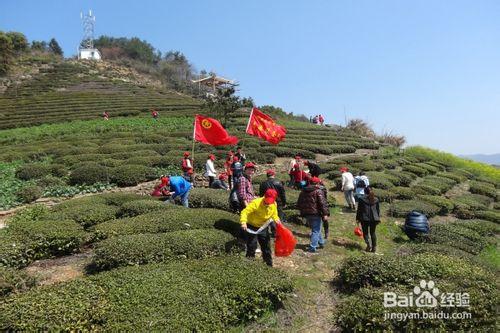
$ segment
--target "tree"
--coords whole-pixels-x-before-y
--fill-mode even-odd
[[[50,51],[57,55],[63,56],[63,52],[57,41],[56,42],[55,38],[52,38],[49,42],[48,46]]]
[[[46,42],[44,41],[37,41],[33,40],[31,44],[31,48],[32,50],[44,52],[47,51],[47,47],[48,47]]]
[[[250,98],[241,99],[241,98],[235,95],[235,90],[232,86],[231,88],[219,89],[216,91],[215,95],[208,98],[205,104],[205,106],[212,115],[221,120],[224,127],[226,126],[227,122],[233,112],[242,107],[249,107],[253,106],[253,100]]]
[[[28,48],[28,43],[27,39],[25,35],[19,32],[8,32],[6,35],[11,39],[14,53],[15,52],[22,52],[27,50]]]
[[[0,75],[5,75],[8,71],[9,70],[12,63],[14,50],[12,41],[10,37],[6,34],[5,33],[0,31]]]

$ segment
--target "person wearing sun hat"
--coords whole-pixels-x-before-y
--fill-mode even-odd
[[[248,161],[245,165],[243,175],[239,178],[239,182],[237,186],[237,195],[242,209],[246,207],[251,201],[255,199],[254,189],[252,183],[252,177],[255,172],[256,167],[254,163]]]
[[[267,189],[271,188],[276,190],[278,194],[277,201],[278,214],[283,222],[284,218],[283,210],[286,206],[286,196],[285,189],[281,181],[280,181],[275,178],[276,173],[274,169],[270,169],[266,171],[267,179],[260,184],[259,191],[259,196],[263,196]]]
[[[348,205],[351,210],[355,210],[356,206],[354,196],[354,178],[352,174],[347,167],[343,167],[339,169],[342,174],[342,184],[341,191],[345,193],[344,194],[346,201]]]
[[[192,177],[193,173],[193,163],[190,157],[190,153],[188,152],[184,152],[183,157],[181,168],[182,168],[184,178],[190,182],[193,183]]]
[[[270,236],[269,227],[271,223],[282,223],[278,215],[276,200],[278,193],[275,189],[270,188],[265,191],[264,195],[253,200],[241,211],[240,220],[242,230],[246,233],[246,245],[247,249],[246,254],[246,258],[254,258],[257,248],[257,241],[262,251],[262,256],[264,261],[267,265],[272,266],[272,253],[270,245]]]
[[[302,189],[297,204],[301,216],[306,218],[308,224],[311,228],[311,232],[310,243],[308,251],[313,253],[317,251],[317,248],[323,248],[325,242],[322,236],[321,231],[322,221],[328,220],[330,214],[328,204],[323,192],[319,186],[321,180],[315,176],[310,179],[309,185]]]
[[[190,191],[193,185],[182,176],[171,176],[169,177],[162,177],[162,183],[169,187],[170,191],[168,194],[171,197],[165,202],[174,202],[175,198],[180,197],[182,205],[187,208],[189,207],[189,201],[188,203]]]

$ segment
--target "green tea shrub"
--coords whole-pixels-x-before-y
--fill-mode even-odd
[[[133,193],[123,192],[116,192],[112,193],[106,193],[101,195],[93,196],[95,199],[108,205],[117,206],[123,206],[125,203],[137,200],[155,200],[157,199],[149,196],[145,196]]]
[[[49,166],[45,164],[35,163],[31,163],[29,164],[24,164],[18,167],[16,171],[16,177],[22,180],[28,180],[41,178],[51,173],[50,167]]]
[[[234,237],[224,231],[207,229],[205,230],[184,230],[167,233],[153,234],[145,234],[129,235],[110,238],[98,243],[95,248],[92,265],[97,271],[107,270],[121,266],[134,265],[141,265],[149,263],[162,262],[171,260],[184,258],[199,259],[208,257],[221,255],[236,249],[237,242]]]
[[[429,174],[428,170],[419,166],[411,164],[409,165],[403,165],[402,169],[404,171],[412,173],[420,177],[423,177]]]
[[[428,162],[423,162],[425,163],[418,163],[414,165],[416,166],[426,170],[428,174],[434,174],[440,171],[445,170],[437,167],[427,163]]]
[[[264,146],[259,148],[259,152],[262,153],[272,153],[277,156],[280,157],[290,157],[290,158],[295,156],[295,154],[300,154],[304,157],[302,158],[311,159],[315,159],[316,155],[312,152],[302,149],[290,148],[275,146]]]
[[[458,196],[451,199],[456,203],[454,204],[462,204],[466,206],[471,210],[483,210],[487,208],[491,204],[492,200],[492,199],[486,196],[481,195],[477,194],[465,194]]]
[[[169,205],[163,202],[158,200],[145,199],[143,200],[136,200],[124,203],[120,208],[119,215],[123,217],[132,217],[148,213],[154,211],[168,210],[177,206],[173,205]]]
[[[492,273],[480,267],[465,262],[459,258],[449,257],[435,253],[430,254],[418,254],[412,257],[400,256],[385,256],[381,257],[363,256],[349,257],[344,261],[339,270],[339,278],[344,288],[353,290],[368,286],[377,287],[385,287],[389,285],[404,285],[413,287],[418,284],[421,279],[442,280],[452,280],[460,279],[467,283],[491,283],[493,277]]]
[[[50,172],[52,176],[59,177],[64,177],[68,174],[68,170],[67,169],[64,165],[60,164],[51,164],[50,167]]]
[[[74,253],[78,251],[82,245],[88,241],[89,235],[85,233],[82,227],[70,220],[17,220],[9,222],[8,228],[0,230],[0,266],[23,267],[35,260]]]
[[[497,223],[500,223],[500,214],[498,211],[492,210],[483,210],[479,211],[476,211],[474,214],[475,217],[489,221]]]
[[[440,172],[435,175],[437,176],[447,178],[454,180],[457,183],[461,183],[466,181],[467,179],[468,178],[459,173],[451,172]]]
[[[374,189],[374,193],[377,198],[378,198],[380,202],[388,202],[388,203],[392,202],[395,198],[395,194],[390,190]]]
[[[417,195],[414,191],[413,189],[406,187],[398,186],[393,188],[392,187],[391,191],[394,195],[396,199],[407,200],[415,199]]]
[[[115,219],[119,212],[119,208],[113,206],[109,206],[104,204],[86,204],[88,205],[72,206],[66,209],[62,208],[58,208],[57,212],[53,213],[53,217],[64,219],[69,219],[74,221],[80,224],[85,228],[110,220]]]
[[[46,189],[47,188],[59,186],[65,186],[66,184],[64,180],[58,177],[52,176],[53,175],[49,175],[44,177],[37,180],[36,184],[42,188]]]
[[[486,245],[485,239],[477,232],[469,228],[463,227],[462,225],[455,223],[432,223],[430,233],[423,238],[424,242],[429,243],[444,245],[451,247],[457,248],[463,251],[473,254],[478,254]]]
[[[497,197],[497,191],[494,185],[493,185],[489,183],[476,181],[471,181],[470,184],[470,192],[474,194],[478,194],[487,196],[496,199]]]
[[[69,178],[69,183],[73,185],[79,185],[84,184],[91,185],[95,183],[105,183],[109,181],[109,169],[100,165],[96,163],[89,162],[77,167],[71,171]]]
[[[209,258],[202,260],[186,260],[161,264],[153,264],[137,267],[127,267],[97,274],[88,278],[81,278],[73,281],[31,290],[27,292],[10,298],[5,302],[0,304],[3,328],[14,331],[59,331],[63,330],[76,331],[140,331],[144,330],[172,332],[190,331],[226,331],[232,326],[240,325],[257,318],[281,306],[284,299],[293,287],[291,279],[283,272],[269,268],[259,262],[253,262],[231,257]]]
[[[422,184],[419,183],[411,187],[411,188],[415,193],[425,195],[434,195],[436,196],[441,194],[441,190],[438,188],[430,185]]]
[[[117,235],[125,235],[145,233],[163,233],[181,230],[200,229],[209,229],[214,227],[231,233],[234,235],[238,235],[240,229],[239,218],[237,215],[224,211],[213,209],[185,209],[179,206],[177,209],[173,209],[166,214],[160,214],[153,212],[130,218],[124,218],[105,222],[96,226],[95,230],[100,237],[109,237]]]
[[[452,212],[455,206],[452,200],[446,198],[441,196],[423,195],[418,195],[419,199],[431,204],[433,204],[439,207],[440,208],[439,215],[446,215]]]
[[[36,285],[37,279],[29,275],[25,272],[20,270],[15,269],[6,267],[0,267],[0,299],[1,299],[11,293],[16,292],[22,292],[27,290]]]
[[[463,293],[468,292],[471,306],[466,309],[471,312],[472,319],[462,320],[453,320],[437,318],[431,320],[427,319],[417,319],[416,315],[404,320],[394,318],[384,319],[388,309],[383,306],[384,292],[394,292],[398,295],[407,295],[412,292],[413,288],[402,286],[389,286],[385,288],[363,288],[346,298],[338,307],[334,316],[334,323],[343,331],[368,332],[394,332],[429,331],[485,331],[495,331],[495,314],[494,305],[498,300],[495,288],[490,288],[483,284],[463,285],[458,281],[439,281],[437,285],[441,293],[455,293],[459,291]],[[437,306],[436,310],[447,314],[448,318],[452,318],[453,314],[462,312],[462,308]],[[423,314],[425,308],[413,306],[404,309],[410,313],[420,313],[420,318],[424,318]]]
[[[111,169],[110,174],[111,183],[115,183],[119,186],[133,186],[145,181],[155,179],[156,177],[154,170],[148,167],[141,165],[123,165]]]
[[[190,207],[197,208],[214,208],[227,211],[230,211],[229,202],[229,192],[227,191],[217,189],[201,188],[196,187],[192,189],[190,193],[189,200]]]
[[[452,188],[456,183],[454,180],[447,178],[435,176],[428,176],[424,178],[423,177],[422,181],[417,184],[419,186],[427,186],[432,187],[438,189],[440,193],[444,193]]]
[[[366,173],[366,175],[369,179],[370,183],[370,187],[371,186],[375,188],[385,189],[386,190],[391,188],[395,186],[394,185],[391,181],[392,177],[382,172],[375,172],[371,171]]]
[[[16,191],[16,195],[19,200],[24,203],[30,203],[36,200],[42,196],[43,192],[42,188],[36,185],[29,185],[22,187]]]
[[[385,172],[392,177],[391,179],[394,185],[407,187],[418,177],[414,174],[409,172],[392,170],[389,170]]]
[[[162,157],[160,156],[151,156],[147,157],[139,156],[135,156],[137,157],[132,157],[124,161],[123,160],[123,164],[130,165],[139,165],[146,166],[150,167],[158,165],[162,161]]]
[[[411,200],[407,201],[399,201],[392,203],[389,209],[389,215],[396,217],[406,217],[407,214],[414,210],[426,215],[427,217],[431,217],[437,215],[441,209],[437,206],[431,203],[426,202],[417,200]]]

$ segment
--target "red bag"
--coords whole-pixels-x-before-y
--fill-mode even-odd
[[[354,230],[354,234],[360,237],[363,237],[363,233],[360,227],[358,226],[356,226]]]
[[[275,256],[280,257],[285,257],[290,255],[293,251],[297,242],[291,231],[285,227],[282,223],[277,223],[276,226],[275,250]]]

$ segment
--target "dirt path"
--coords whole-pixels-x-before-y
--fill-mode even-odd
[[[25,270],[28,274],[38,277],[40,285],[49,285],[70,280],[84,275],[85,268],[90,261],[93,252],[89,249],[81,253],[52,259],[38,260],[29,265]]]

